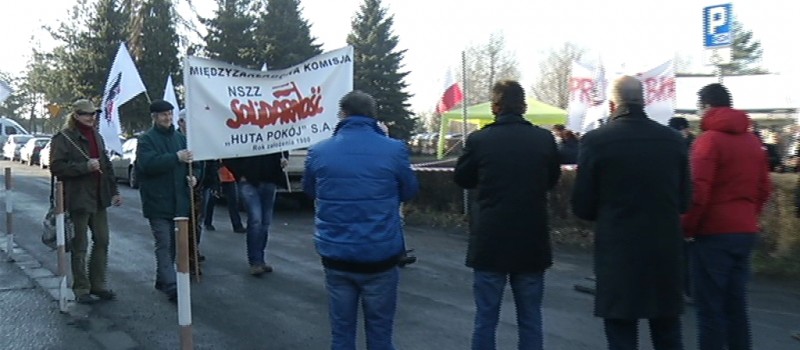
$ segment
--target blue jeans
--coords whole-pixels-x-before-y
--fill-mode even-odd
[[[243,228],[241,217],[239,211],[239,201],[238,186],[236,182],[221,182],[221,188],[225,196],[226,200],[227,207],[233,229]]]
[[[176,255],[175,230],[175,224],[173,219],[150,218],[149,221],[151,230],[154,237],[155,244],[156,270],[156,283],[161,286],[163,292],[168,293],[176,289],[176,273],[174,264]]]
[[[494,350],[496,346],[496,330],[498,325],[500,308],[507,279],[510,282],[516,308],[518,329],[518,349],[532,349],[539,350],[543,349],[542,315],[541,310],[544,288],[544,273],[505,273],[474,270],[474,277],[473,290],[476,308],[475,322],[472,340],[472,350]]]
[[[325,268],[326,287],[329,295],[329,314],[331,325],[332,337],[331,350],[355,350],[358,313],[358,304],[360,299],[364,315],[367,349],[372,350],[395,350],[392,339],[394,317],[396,312],[397,292],[399,280],[399,270],[396,266],[384,272],[371,274],[354,273]]]
[[[261,182],[254,184],[243,181],[239,183],[242,201],[244,201],[247,213],[247,230],[246,237],[248,261],[251,266],[261,265],[265,264],[265,251],[268,239],[269,231],[269,226],[271,222],[276,194],[276,187],[275,183]]]
[[[757,234],[722,234],[710,236],[698,236],[693,244],[692,251],[693,292],[697,317],[699,350],[752,350],[749,320],[747,309],[746,290],[750,272],[750,257],[757,239]]]

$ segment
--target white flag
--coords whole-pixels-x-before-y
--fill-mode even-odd
[[[119,136],[121,133],[121,127],[119,117],[119,107],[141,93],[145,92],[145,88],[132,59],[124,43],[121,43],[112,65],[105,87],[102,103],[99,124],[99,133],[104,139],[107,150],[111,150],[121,154],[122,150],[121,142]]]
[[[11,88],[6,82],[2,81],[0,81],[0,103],[4,102],[12,93],[13,90]]]
[[[168,76],[166,83],[163,100],[168,102],[173,105],[175,111],[178,111],[179,109],[174,87],[171,77],[172,76]],[[176,115],[173,119],[173,123],[177,131],[178,128],[178,116]]]

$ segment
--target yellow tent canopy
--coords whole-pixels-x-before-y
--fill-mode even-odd
[[[567,115],[567,111],[557,107],[549,105],[529,97],[526,101],[527,105],[527,109],[524,117],[533,124],[542,126],[566,123]],[[467,107],[467,133],[477,130],[494,121],[494,115],[492,114],[490,102],[487,102]],[[463,109],[459,108],[443,114],[441,120],[437,151],[437,156],[440,160],[444,156],[445,150],[446,137],[451,129],[451,124],[456,123],[460,126],[463,121]],[[457,127],[458,133],[462,133],[462,127]]]

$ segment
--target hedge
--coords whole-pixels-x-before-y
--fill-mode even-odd
[[[754,270],[758,273],[766,275],[800,277],[800,221],[795,215],[794,192],[798,182],[797,174],[779,174],[772,174],[774,193],[767,205],[761,219],[762,231],[761,238],[754,256]],[[425,226],[466,234],[467,230],[467,222],[463,210],[463,191],[452,182],[453,173],[448,171],[422,171],[416,172],[421,186],[420,195],[405,207],[406,220],[409,225]],[[554,244],[590,248],[593,240],[591,223],[576,218],[571,212],[569,205],[569,199],[575,176],[574,171],[564,171],[560,182],[550,195],[550,220]]]

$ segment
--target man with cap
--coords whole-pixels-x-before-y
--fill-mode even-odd
[[[170,301],[177,301],[176,276],[174,265],[176,252],[174,217],[190,217],[190,190],[196,183],[194,177],[189,176],[187,165],[192,163],[192,152],[186,149],[186,139],[184,135],[176,131],[172,120],[174,107],[168,102],[161,100],[151,102],[150,111],[153,122],[152,128],[139,136],[136,154],[136,170],[139,181],[143,215],[148,219],[155,242],[155,253],[157,266],[155,288],[167,294]]]
[[[638,350],[638,319],[648,319],[653,348],[657,350],[683,350],[680,318],[683,306],[682,270],[683,238],[681,232],[681,214],[688,209],[691,197],[688,152],[683,138],[673,130],[650,119],[645,112],[642,83],[634,77],[624,76],[614,83],[612,96],[613,108],[611,120],[602,126],[585,134],[581,141],[577,171],[572,200],[573,211],[579,218],[595,222],[594,263],[596,277],[595,316],[603,318],[608,349]]]
[[[106,153],[103,140],[94,126],[99,111],[91,101],[82,99],[74,102],[72,112],[68,117],[65,127],[52,138],[50,172],[64,183],[65,206],[74,226],[74,237],[72,241],[71,264],[73,279],[73,291],[78,303],[90,303],[98,300],[113,300],[116,296],[114,292],[106,286],[107,261],[109,240],[109,230],[106,210],[110,205],[119,206],[122,201],[117,188],[112,166]],[[87,229],[92,231],[92,249],[88,264],[88,278],[87,274]]]

